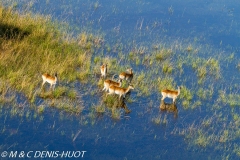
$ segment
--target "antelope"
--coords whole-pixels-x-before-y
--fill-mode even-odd
[[[43,83],[42,84],[42,88],[46,81],[47,82],[50,84],[50,88],[54,89],[55,85],[57,81],[57,73],[55,73],[54,77],[46,73],[42,75]]]
[[[116,82],[112,80],[109,79],[104,81],[104,86],[103,91],[106,90],[104,91],[108,91],[110,86],[113,85],[114,86],[121,87],[122,81],[123,80],[119,79],[118,82]]]
[[[101,77],[105,78],[107,73],[107,64],[103,64],[100,68],[101,72]]]
[[[125,72],[122,72],[119,76],[120,79],[124,80],[125,79],[130,83],[131,83],[133,76],[132,68],[131,68],[127,70],[129,71],[129,73]]]
[[[123,95],[124,99],[126,94],[127,93],[132,89],[134,89],[132,85],[129,85],[128,88],[122,88],[117,86],[111,85],[109,88],[109,93],[106,95],[114,94],[114,93],[118,95],[119,95],[119,101]]]
[[[161,91],[162,96],[162,100],[161,98],[162,102],[166,97],[171,98],[173,99],[173,103],[175,103],[176,98],[179,96],[181,87],[178,86],[178,90],[177,91],[175,90],[170,90],[166,89]]]

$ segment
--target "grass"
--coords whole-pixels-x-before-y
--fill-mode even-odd
[[[7,87],[18,91],[24,93],[31,103],[35,103],[36,96],[40,95],[43,99],[50,98],[57,98],[67,97],[73,100],[77,98],[77,91],[74,89],[69,90],[69,88],[59,85],[63,82],[71,82],[79,80],[86,83],[90,70],[92,53],[91,50],[92,46],[96,43],[96,39],[91,35],[86,34],[85,32],[80,34],[77,38],[70,37],[65,30],[59,28],[61,24],[58,22],[52,22],[52,18],[48,16],[44,17],[39,15],[33,15],[27,11],[25,14],[16,12],[11,7],[7,8],[0,6],[0,18],[1,22],[0,29],[0,47],[1,51],[0,60],[0,77],[2,97],[6,95]],[[53,92],[49,90],[49,84],[45,85],[44,87],[47,92],[45,91],[39,94],[37,93],[41,86],[41,75],[44,73],[49,73],[53,75],[56,71],[58,74],[58,84]]]
[[[32,15],[28,13],[21,15],[16,12],[14,12],[12,8],[5,8],[1,6],[0,9],[1,28],[0,37],[1,41],[0,46],[2,51],[0,65],[1,70],[0,75],[2,82],[8,82],[9,85],[14,88],[25,93],[28,98],[33,97],[33,90],[39,88],[39,84],[41,81],[41,74],[46,72],[52,74],[56,71],[62,81],[73,81],[79,78],[81,81],[87,77],[83,75],[78,77],[77,74],[83,74],[82,70],[86,75],[89,71],[91,53],[88,47],[85,47],[91,42],[85,34],[82,35],[80,40],[69,37],[65,37],[66,33],[60,33],[57,28],[56,24],[51,22],[51,17],[43,17],[36,15]],[[79,40],[81,45],[77,45]]]
[[[162,72],[165,73],[171,74],[174,68],[172,64],[169,62],[164,62],[162,65]]]
[[[158,126],[161,122],[161,117],[159,116],[152,118],[153,123],[157,124]]]
[[[113,107],[112,106],[111,112],[111,116],[113,119],[120,120],[121,118],[121,110],[117,109],[119,108]]]
[[[174,82],[174,81],[172,77],[168,77],[168,76],[164,78],[159,78],[161,77],[158,78],[159,86],[159,92],[162,92],[160,91],[167,88],[168,89],[175,89],[173,88]]]
[[[76,99],[77,97],[77,91],[75,90],[69,90],[67,94],[67,96],[71,99]]]
[[[99,105],[95,107],[96,112],[99,113],[105,113],[106,110],[104,105]]]
[[[172,49],[167,49],[163,47],[158,51],[157,52],[155,56],[155,59],[158,61],[163,61],[172,56],[173,54],[173,53]]]
[[[38,113],[43,113],[45,108],[45,106],[41,105],[39,106],[38,107]]]
[[[204,134],[200,129],[197,133],[197,137],[195,141],[195,145],[196,144],[202,147],[207,147],[205,146],[209,145],[210,142],[207,136],[205,135]]]
[[[124,106],[126,112],[126,104],[118,100],[118,96],[109,95],[108,98],[99,90],[103,88],[103,79],[98,80],[99,70],[99,66],[104,63],[108,63],[109,67],[109,78],[113,75],[132,67],[134,71],[134,75],[133,82],[137,98],[151,98],[154,94],[161,98],[161,89],[176,89],[178,84],[183,86],[179,97],[177,100],[177,104],[182,113],[198,111],[207,112],[206,116],[201,115],[200,119],[193,122],[187,122],[186,126],[176,127],[175,133],[183,136],[189,144],[204,148],[210,147],[219,143],[226,144],[233,142],[239,137],[240,133],[239,129],[236,129],[240,126],[239,115],[235,110],[240,104],[239,100],[240,96],[237,92],[230,89],[230,84],[225,88],[221,90],[220,84],[225,85],[222,63],[225,58],[218,56],[218,53],[210,51],[208,46],[198,46],[194,43],[189,44],[179,43],[168,46],[164,44],[156,44],[152,50],[145,46],[134,46],[130,47],[126,54],[124,49],[125,45],[120,42],[114,45],[106,44],[102,46],[102,37],[96,37],[86,32],[79,33],[76,38],[72,37],[64,30],[59,30],[59,23],[52,22],[51,17],[44,17],[28,13],[21,15],[10,8],[0,7],[0,14],[1,23],[0,28],[0,47],[1,51],[0,58],[0,90],[2,103],[11,102],[17,97],[10,90],[15,90],[19,92],[24,93],[33,105],[39,97],[44,101],[32,116],[29,111],[24,116],[37,118],[37,113],[45,113],[46,107],[52,107],[73,114],[82,114],[84,109],[92,113],[87,115],[93,119],[90,124],[95,124],[95,112],[100,113],[109,113],[113,119],[121,119],[122,113],[119,107]],[[59,76],[59,81],[54,91],[49,90],[48,84],[43,91],[39,91],[41,86],[41,74],[46,72],[53,74],[57,72]],[[82,103],[78,93],[83,93],[88,96],[97,97],[100,102],[95,105],[93,111],[88,108],[88,103]],[[169,123],[166,116],[160,118],[159,115],[151,119],[154,124],[165,124]],[[21,114],[14,106],[11,110],[12,116]],[[231,54],[226,61],[230,63],[234,60],[234,54]],[[68,86],[76,83],[80,83],[82,88]],[[218,111],[230,107],[232,111],[227,110],[224,114]],[[239,146],[235,146],[234,152],[239,155]],[[216,117],[206,117],[212,114],[218,113]],[[155,102],[149,106],[153,106],[160,103]],[[82,124],[90,123],[84,119]],[[96,9],[100,6],[96,3]],[[222,129],[218,126],[226,126]],[[138,99],[131,102],[134,104]],[[85,89],[85,84],[89,85]],[[125,88],[128,84],[124,83]],[[239,61],[237,65],[239,68]]]
[[[168,121],[167,119],[167,115],[164,115],[163,119],[161,116],[157,116],[153,118],[152,117],[152,122],[157,125],[164,124],[162,125],[167,125]]]
[[[193,51],[193,47],[190,45],[185,49],[189,52]]]

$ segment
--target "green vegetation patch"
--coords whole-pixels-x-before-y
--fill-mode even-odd
[[[51,17],[45,17],[41,16],[14,12],[12,8],[5,8],[0,5],[0,51],[0,82],[7,82],[8,85],[18,91],[22,91],[30,100],[37,89],[41,87],[42,80],[41,76],[44,72],[53,75],[58,72],[58,78],[60,82],[65,81],[73,81],[77,79],[85,81],[90,70],[91,57],[91,53],[90,49],[92,45],[91,44],[94,40],[84,33],[77,38],[69,37],[66,32],[60,32],[58,28],[59,23],[51,22]],[[56,88],[54,94],[57,98],[62,95],[62,90]],[[75,91],[68,92],[68,96],[73,99],[76,97]]]

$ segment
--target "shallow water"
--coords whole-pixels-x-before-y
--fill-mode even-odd
[[[154,44],[163,43],[167,46],[180,43],[186,45],[193,43],[197,46],[201,46],[203,56],[216,57],[208,51],[226,58],[235,52],[235,58],[231,61],[222,61],[221,68],[222,79],[217,81],[213,77],[206,80],[216,88],[211,99],[201,100],[202,104],[194,109],[184,109],[181,101],[177,101],[178,113],[177,117],[174,113],[163,112],[159,110],[161,95],[155,91],[148,96],[137,96],[138,89],[134,90],[130,96],[134,101],[125,103],[132,112],[126,115],[121,108],[121,120],[112,120],[110,111],[99,116],[93,111],[92,107],[99,104],[102,100],[102,92],[92,95],[83,92],[88,90],[76,81],[75,87],[79,88],[85,109],[81,115],[72,115],[50,107],[45,109],[44,113],[38,115],[32,109],[27,117],[27,109],[23,109],[23,116],[13,114],[10,107],[3,106],[0,117],[2,122],[0,126],[1,151],[66,151],[87,151],[83,159],[203,159],[212,159],[239,158],[234,146],[239,142],[239,137],[228,140],[224,143],[214,141],[213,145],[202,146],[195,144],[194,134],[186,134],[186,132],[198,132],[202,131],[203,135],[210,136],[221,132],[223,128],[235,122],[231,114],[238,111],[239,103],[234,108],[226,104],[216,103],[218,96],[217,91],[221,89],[239,94],[239,87],[230,87],[239,81],[239,71],[236,67],[240,54],[239,39],[239,23],[240,9],[237,8],[240,4],[237,0],[228,1],[224,0],[219,1],[186,1],[182,2],[174,0],[163,2],[156,0],[150,1],[146,0],[136,1],[132,0],[112,1],[108,0],[96,1],[71,0],[67,1],[62,0],[57,3],[53,1],[35,1],[30,9],[36,13],[49,14],[58,19],[78,28],[73,28],[74,34],[85,31],[104,35],[105,44],[114,45],[120,43],[123,47],[122,52],[127,53],[131,50],[133,44],[142,45],[151,48]],[[174,77],[177,84],[183,84],[193,90],[198,86],[196,77],[192,76],[192,70],[187,68],[183,74],[174,71]],[[202,121],[212,119],[210,127],[201,127]],[[27,4],[23,1],[18,1],[20,10]],[[160,118],[161,123],[157,124],[152,121],[156,117]],[[229,135],[234,134],[238,131],[230,127]],[[132,64],[134,69],[138,71],[142,69]],[[105,56],[111,56],[115,53],[104,53]],[[193,97],[192,102],[198,101],[198,97]],[[225,106],[219,109],[213,104]],[[203,88],[209,88],[208,84],[204,83]],[[24,102],[24,97],[18,100]],[[199,126],[203,130],[196,130]],[[180,79],[187,76],[186,80]],[[32,108],[26,104],[26,108]],[[165,100],[170,103],[170,99]],[[215,124],[216,129],[212,129]]]

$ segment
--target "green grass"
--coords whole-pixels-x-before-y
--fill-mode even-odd
[[[96,124],[96,113],[105,113],[114,119],[120,120],[122,117],[122,111],[120,107],[124,108],[126,113],[129,111],[126,106],[129,103],[141,102],[142,97],[147,98],[149,108],[154,108],[155,103],[160,104],[150,99],[152,95],[157,95],[160,102],[162,89],[171,89],[176,90],[178,85],[182,85],[182,89],[180,95],[177,100],[177,106],[181,114],[187,112],[190,118],[192,112],[202,113],[196,118],[198,119],[190,122],[186,120],[179,128],[176,124],[175,133],[178,135],[182,135],[188,144],[203,148],[211,147],[215,145],[215,149],[219,147],[219,143],[226,145],[233,143],[240,137],[240,117],[237,110],[240,105],[240,97],[237,91],[233,91],[235,84],[228,84],[225,88],[220,88],[226,84],[224,75],[222,69],[223,62],[232,62],[235,58],[233,52],[227,58],[219,56],[219,52],[213,52],[208,45],[204,46],[193,43],[178,42],[172,45],[156,44],[152,50],[145,46],[132,46],[128,52],[124,54],[124,44],[118,42],[112,46],[109,44],[101,45],[102,37],[94,37],[91,33],[83,32],[78,34],[75,38],[70,36],[65,29],[59,29],[62,23],[52,21],[51,17],[45,17],[28,13],[24,14],[15,12],[10,8],[0,7],[0,47],[1,51],[0,58],[0,103],[7,103],[11,102],[14,104],[10,112],[12,116],[20,116],[23,114],[14,106],[18,106],[14,100],[16,98],[12,90],[25,94],[33,105],[38,98],[44,99],[44,103],[34,108],[37,108],[33,115],[29,112],[24,113],[27,119],[30,117],[37,118],[39,113],[44,113],[48,106],[73,114],[80,114],[86,109],[91,121],[83,117],[82,124]],[[103,79],[98,79],[100,65],[108,62],[109,70],[108,79],[114,74],[118,74],[128,68],[132,67],[134,72],[133,84],[137,98],[127,100],[126,104],[121,102],[116,95],[108,95],[100,91],[103,87]],[[45,84],[44,89],[40,90],[42,81],[41,74],[46,73],[53,74],[57,72],[59,76],[59,80],[54,91],[49,90],[49,84]],[[88,103],[82,103],[79,94],[97,97],[100,101],[93,105],[93,109],[89,109]],[[151,120],[155,124],[168,124],[167,116],[161,117],[156,113]],[[240,153],[239,145],[235,145],[233,150],[239,157]],[[79,80],[82,88],[75,88],[73,84]],[[128,86],[127,82],[123,82],[124,87]],[[239,68],[239,61],[234,65]],[[220,112],[221,109],[225,109],[228,111]],[[205,112],[206,116],[200,117]],[[214,114],[213,118],[208,116]],[[108,53],[112,54],[106,54],[104,50]]]
[[[6,96],[7,91],[10,89],[23,93],[28,98],[30,102],[34,104],[37,96],[46,99],[50,98],[51,99],[68,98],[72,100],[76,99],[77,95],[77,89],[70,89],[66,86],[60,85],[66,82],[73,82],[77,80],[86,83],[90,72],[92,54],[91,47],[99,44],[100,38],[97,38],[92,35],[85,32],[79,34],[79,36],[75,38],[68,35],[68,31],[63,28],[67,26],[58,22],[53,22],[50,16],[46,16],[34,15],[28,12],[19,13],[14,11],[11,7],[7,8],[0,6],[0,45],[1,51],[0,60],[0,82],[1,86],[0,89],[1,95],[0,102],[6,102],[11,101],[13,97],[11,96]],[[49,84],[44,85],[43,89],[41,89],[42,80],[41,76],[44,72],[53,75],[58,72],[58,80],[54,91],[50,90]],[[79,113],[81,109],[74,108],[69,106],[68,102],[61,102],[62,108],[71,112],[75,111]]]
[[[210,143],[209,138],[210,137],[208,137],[200,130],[198,130],[197,135],[197,139],[196,137],[195,144],[196,144],[202,147],[205,147]]]
[[[164,117],[161,116],[157,116],[152,118],[152,122],[157,125],[163,124],[161,125],[167,125],[168,121],[167,119],[167,115],[164,115]]]
[[[113,119],[120,120],[122,115],[121,110],[119,108],[113,107],[112,106],[111,112],[111,116]]]
[[[77,97],[77,91],[75,90],[70,90],[67,92],[67,96],[71,99],[76,99]]]
[[[106,111],[106,109],[104,105],[99,105],[95,107],[96,112],[99,113],[105,113]]]
[[[162,48],[159,50],[158,50],[155,56],[156,60],[159,61],[163,61],[172,56],[173,54],[173,53],[172,49]]]
[[[80,39],[69,37],[66,38],[66,34],[59,31],[56,23],[51,22],[51,18],[37,15],[31,15],[30,13],[22,14],[15,12],[10,8],[5,8],[1,6],[0,9],[0,18],[1,22],[0,29],[0,45],[2,54],[0,56],[0,66],[1,70],[0,75],[0,81],[9,83],[8,84],[13,88],[24,93],[30,99],[33,95],[35,90],[40,87],[41,79],[41,74],[48,73],[53,74],[57,72],[61,81],[73,81],[77,79],[83,80],[87,78],[84,74],[88,74],[91,61],[91,52],[88,43],[93,43],[85,33],[81,34]]]
[[[37,109],[38,113],[43,113],[45,109],[45,106],[41,105],[39,106],[38,107],[38,111]]]

